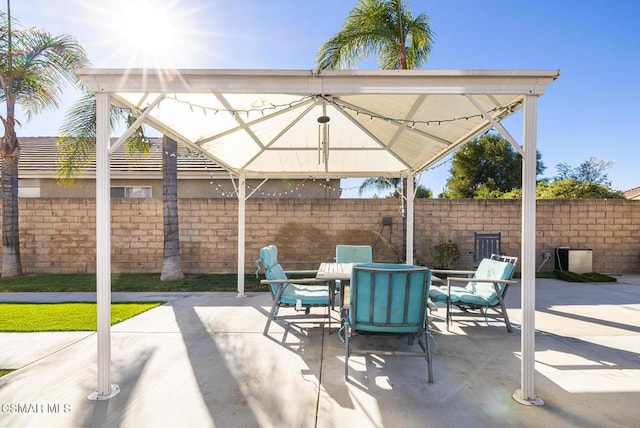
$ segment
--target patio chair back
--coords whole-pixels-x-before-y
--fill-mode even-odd
[[[260,249],[260,257],[256,262],[257,267],[261,263],[264,268],[266,280],[277,280],[288,279],[287,274],[279,263],[277,257],[278,248],[274,245],[269,245]],[[272,296],[274,298],[278,287],[277,284],[271,284],[269,285]]]
[[[350,306],[344,309],[342,322],[345,328],[345,381],[349,376],[349,359],[352,354],[361,355],[375,354],[401,356],[423,356],[427,362],[428,382],[433,383],[433,375],[431,353],[427,331],[427,299],[431,278],[431,272],[427,267],[408,265],[375,263],[353,265],[350,286]],[[399,335],[408,337],[411,348],[405,350],[371,349],[352,349],[351,334]],[[418,342],[421,351],[414,349],[414,339]]]
[[[350,287],[350,311],[352,328],[359,332],[394,333],[417,333],[422,332],[426,329],[427,306],[426,302],[431,275],[430,270],[425,267],[406,265],[375,263],[369,264],[358,264],[353,267]]]
[[[501,232],[493,233],[482,233],[474,232],[474,249],[472,253],[472,260],[474,268],[478,266],[481,261],[486,258],[488,259],[493,254],[502,254],[501,243]]]
[[[373,263],[372,249],[371,245],[336,245],[336,263]]]

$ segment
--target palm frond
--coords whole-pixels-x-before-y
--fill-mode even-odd
[[[406,57],[407,68],[415,68],[425,63],[430,53],[433,39],[427,16],[422,13],[414,19],[409,9],[408,3],[403,0],[360,0],[347,17],[341,30],[320,47],[316,59],[316,66],[321,69],[330,69],[351,68],[357,63],[370,57],[377,55],[381,69],[401,69],[400,54]]]
[[[95,93],[85,93],[71,108],[66,114],[59,132],[60,137],[57,142],[59,154],[56,175],[59,183],[66,185],[73,183],[76,174],[84,165],[95,160],[96,140],[96,104]],[[143,127],[138,127],[130,137],[125,140],[125,154],[132,160],[141,156],[146,159],[150,152],[149,140],[146,136]],[[125,122],[130,126],[135,121],[135,117],[129,116],[119,107],[112,106],[110,110],[109,123],[110,129],[114,129],[119,124]]]
[[[28,121],[34,115],[48,109],[59,107],[60,101],[66,86],[79,83],[74,74],[74,68],[85,66],[89,64],[86,54],[82,48],[72,36],[53,36],[49,33],[34,29],[12,31],[12,40],[11,65],[4,61],[0,68],[0,73],[3,77],[3,81],[12,81],[11,91],[16,97],[16,102],[22,106]],[[0,44],[0,56],[7,58],[6,43]]]
[[[71,185],[74,181],[76,177],[76,172],[83,166],[95,160],[96,152],[95,138],[89,137],[60,137],[56,142],[57,148],[60,155],[56,161],[56,177],[59,183],[66,186]]]

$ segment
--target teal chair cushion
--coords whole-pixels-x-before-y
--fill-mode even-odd
[[[328,287],[314,286],[303,285],[301,284],[289,283],[284,286],[283,292],[280,298],[280,302],[284,304],[295,305],[297,300],[300,299],[303,305],[325,305],[329,304],[329,294]]]
[[[493,305],[492,301],[494,301],[494,299],[497,304],[497,297],[495,291],[491,293],[472,293],[468,292],[463,289],[463,291],[451,291],[451,303],[464,303],[472,305],[484,306],[488,306]]]
[[[451,285],[451,303],[461,302],[483,306],[492,306],[498,303],[498,299],[494,288],[493,283],[473,282],[469,282],[465,287]],[[483,259],[474,274],[472,278],[487,279],[510,279],[514,270],[515,266],[511,263],[488,259]],[[447,302],[448,286],[432,286],[429,291],[429,296],[433,302]],[[504,291],[505,283],[498,284],[501,293]]]
[[[498,300],[493,283],[475,282],[469,282],[463,289],[451,287],[451,303],[459,302],[483,306],[492,306],[497,304]],[[480,279],[497,279],[506,280],[511,278],[515,266],[511,263],[488,259],[483,259],[477,269],[473,277]],[[506,284],[500,282],[498,285],[501,295],[503,292]]]
[[[350,302],[350,323],[355,330],[363,332],[384,333],[417,333],[424,330],[426,319],[426,298],[431,280],[431,271],[425,268],[411,265],[376,263],[355,264],[351,279]]]
[[[429,296],[433,302],[447,302],[447,296],[448,290],[447,286],[431,286],[429,290]],[[467,290],[464,287],[456,286],[451,286],[451,291],[463,292]]]

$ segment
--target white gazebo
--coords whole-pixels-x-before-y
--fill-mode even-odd
[[[537,99],[559,75],[559,70],[433,70],[369,71],[269,70],[160,70],[82,69],[75,73],[96,96],[97,161],[96,166],[98,348],[98,387],[91,399],[109,399],[120,389],[110,383],[110,309],[111,295],[109,155],[136,128],[143,123],[194,149],[226,168],[237,182],[239,206],[238,245],[238,296],[244,296],[244,206],[246,199],[245,182],[246,178],[310,178],[397,177],[408,178],[406,263],[413,263],[413,177],[491,127],[497,129],[523,157],[522,242],[522,341],[521,388],[514,392],[514,399],[525,404],[541,404],[534,391],[536,157]],[[110,147],[109,112],[111,103],[129,110],[139,119]],[[523,132],[521,145],[502,125],[501,120],[523,108]]]

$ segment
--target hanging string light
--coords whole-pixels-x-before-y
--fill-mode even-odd
[[[262,197],[269,198],[288,196],[292,195],[297,196],[301,195],[305,188],[309,183],[331,192],[340,192],[340,193],[358,190],[360,186],[345,187],[332,185],[326,178],[319,179],[315,177],[310,177],[294,183],[289,182],[288,190],[268,191],[246,184],[249,193],[255,192]],[[207,158],[200,152],[187,147],[181,147],[177,156],[180,159],[196,159],[200,161],[200,166],[204,168],[209,177],[209,185],[215,186],[216,191],[224,198],[234,199],[238,197],[235,190],[224,190],[229,184],[229,179],[224,179],[220,178],[221,171],[214,162]],[[426,169],[423,172],[434,170],[442,167],[452,162],[453,156],[450,156],[441,162]],[[159,154],[163,153],[161,145],[151,140],[150,143],[150,149]]]
[[[381,120],[390,123],[402,124],[414,129],[418,125],[423,125],[427,126],[434,125],[441,126],[442,124],[460,121],[467,121],[471,119],[484,117],[482,113],[457,117],[443,118],[430,118],[425,120],[398,118],[393,118],[369,111],[343,102],[340,98],[321,95],[316,95],[304,96],[294,101],[281,104],[276,104],[270,103],[264,107],[253,107],[246,109],[234,109],[213,107],[199,104],[179,98],[176,94],[168,94],[165,98],[187,105],[191,111],[197,109],[202,111],[205,115],[208,113],[216,114],[220,112],[226,112],[233,116],[242,115],[249,118],[251,113],[259,113],[262,117],[271,112],[276,112],[283,109],[292,109],[309,103],[313,101],[324,100],[323,106],[330,104],[347,113],[351,113],[356,116],[363,115],[371,120]],[[495,117],[498,120],[515,111],[522,106],[522,101],[520,100],[503,107],[496,107],[487,111],[487,113],[497,113]],[[325,117],[329,119],[325,112],[318,119],[320,124],[320,118]]]
[[[318,97],[314,96],[304,96],[295,101],[279,104],[268,103],[265,107],[253,107],[245,109],[234,109],[214,107],[198,104],[187,100],[181,99],[175,94],[168,94],[165,99],[170,99],[181,104],[187,104],[192,112],[196,109],[201,111],[206,115],[208,113],[217,114],[220,112],[225,112],[235,117],[237,115],[249,118],[252,113],[257,113],[263,116],[267,113],[277,111],[283,109],[292,109],[300,105],[304,105]]]

